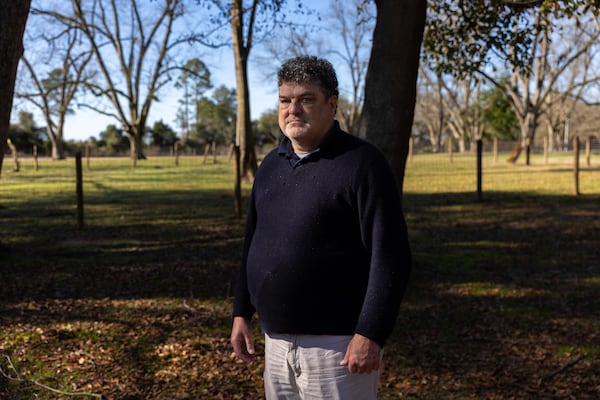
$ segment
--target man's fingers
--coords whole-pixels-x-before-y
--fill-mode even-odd
[[[346,351],[346,353],[343,359],[340,363],[340,365],[348,365],[349,363],[348,353]]]
[[[255,355],[255,351],[253,339],[250,337],[246,337],[245,340],[245,348],[247,352],[247,354],[251,355]]]
[[[253,347],[248,347],[248,343],[244,340],[236,340],[232,342],[234,351],[238,357],[243,361],[249,362],[254,361],[255,357],[255,351]]]
[[[342,361],[341,365],[347,365],[350,373],[367,374],[378,370],[379,366],[375,363],[367,363],[355,361]]]

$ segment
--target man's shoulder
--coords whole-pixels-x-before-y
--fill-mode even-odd
[[[364,159],[376,159],[383,160],[384,158],[383,153],[372,143],[364,139],[341,130],[339,130],[336,135],[335,143],[332,147],[334,152],[336,152],[340,155],[345,154],[350,157],[356,157]]]
[[[275,147],[266,153],[266,154],[259,162],[257,173],[258,176],[263,170],[267,170],[278,167],[281,160],[286,158],[279,154],[279,147]]]
[[[280,145],[278,145],[271,149],[265,154],[260,163],[261,165],[266,162],[273,161],[271,160],[280,158],[281,149]]]

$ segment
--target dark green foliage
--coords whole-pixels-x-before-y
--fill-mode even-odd
[[[499,86],[494,86],[483,92],[480,99],[482,112],[482,116],[484,121],[484,133],[488,138],[509,139],[516,140],[519,135],[519,123],[513,110],[507,94]]]
[[[530,65],[531,49],[536,32],[546,28],[549,19],[577,18],[588,12],[598,13],[598,7],[586,0],[542,0],[538,1],[498,0],[435,0],[429,2],[427,22],[423,46],[426,58],[442,71],[460,76],[469,75],[476,71],[480,71],[490,64],[490,59],[505,61],[517,69],[527,69]],[[550,31],[554,27],[550,24]]]
[[[155,122],[150,131],[150,134],[152,139],[151,144],[159,147],[162,149],[167,149],[172,148],[175,143],[178,139],[177,135],[171,127],[161,120],[156,122]]]

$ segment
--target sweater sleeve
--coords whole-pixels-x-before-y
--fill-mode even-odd
[[[253,316],[256,310],[255,309],[251,302],[250,296],[247,283],[247,259],[250,246],[256,226],[256,210],[254,201],[254,197],[252,194],[248,209],[243,248],[240,267],[236,281],[234,293],[233,312],[233,316],[242,316],[249,319]]]
[[[405,291],[411,270],[411,254],[406,225],[403,214],[401,200],[391,169],[382,155],[378,155],[364,173],[358,184],[357,201],[362,241],[370,255],[369,280],[363,304],[355,332],[371,339],[383,347],[387,339],[391,334],[399,311],[399,307]]]

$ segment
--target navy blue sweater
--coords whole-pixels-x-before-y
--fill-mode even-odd
[[[348,335],[358,333],[375,341],[382,347],[392,331],[411,268],[410,249],[398,191],[390,169],[382,154],[372,145],[340,130],[337,121],[316,151],[299,162],[293,162],[291,143],[285,137],[280,146],[265,157],[256,174],[249,206],[241,268],[236,285],[233,315],[249,318],[257,311],[264,331],[270,333]]]

